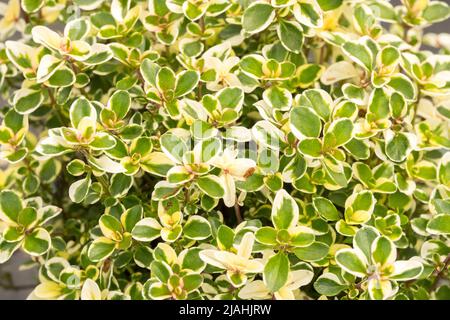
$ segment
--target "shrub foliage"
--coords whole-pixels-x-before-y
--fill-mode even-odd
[[[19,249],[31,257],[26,266],[39,266],[39,283],[28,298],[42,299],[450,299],[448,272],[450,257],[450,34],[429,34],[425,28],[450,16],[449,6],[441,1],[405,0],[397,6],[383,0],[48,0],[10,0],[0,11],[0,82],[3,104],[0,130],[1,158],[7,162],[0,174],[0,264],[10,260]]]

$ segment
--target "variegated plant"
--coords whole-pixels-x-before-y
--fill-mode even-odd
[[[442,1],[416,0],[348,0],[10,0],[0,5],[0,92],[1,96],[0,147],[0,264],[9,261],[19,249],[30,257],[27,267],[39,267],[39,282],[28,298],[35,299],[450,299],[450,34],[428,32],[426,27],[450,17],[450,6]]]

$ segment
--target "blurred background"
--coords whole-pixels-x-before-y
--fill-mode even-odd
[[[38,271],[36,268],[25,270],[19,270],[20,265],[28,260],[24,254],[18,251],[8,262],[2,265],[0,263],[0,300],[25,299],[38,282],[38,277],[37,275]],[[436,24],[427,29],[428,32],[445,33],[450,33],[450,18],[449,20]],[[400,1],[395,0],[390,2],[393,4],[399,4]],[[7,3],[9,0],[0,0],[0,3]],[[442,0],[445,2],[450,4],[450,0]],[[5,103],[0,99],[0,104]],[[0,166],[5,164],[0,162]]]

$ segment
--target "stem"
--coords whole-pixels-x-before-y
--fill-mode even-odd
[[[326,46],[324,43],[320,49],[319,62],[319,64],[323,65],[321,64],[323,64],[325,59],[325,54]]]
[[[199,23],[202,33],[202,37],[205,30],[204,15],[200,18]]]
[[[432,286],[429,290],[434,291],[439,283],[439,282],[444,275],[447,270],[447,269],[450,264],[450,255],[449,253],[444,261],[444,263],[443,267],[438,270],[437,268],[434,273],[436,276],[436,277]]]
[[[80,73],[80,69],[76,66],[75,62],[71,59],[69,61],[68,59],[69,65],[76,76],[76,74]],[[81,88],[78,88],[81,94],[87,98],[87,93],[83,87],[79,87]]]
[[[136,69],[135,73],[137,77],[139,82],[140,82],[142,90],[145,92],[145,80],[142,75],[139,69]]]
[[[190,196],[189,187],[186,187],[184,194],[185,198],[185,204],[188,204],[190,201]]]
[[[364,280],[360,282],[355,284],[355,288],[359,290],[362,290],[362,285],[368,280]]]
[[[236,202],[234,206],[234,208],[236,219],[239,225],[243,220],[240,210],[239,204]]]
[[[203,82],[200,81],[198,84],[198,96],[200,100],[201,100],[203,96],[202,90],[203,84]]]
[[[110,196],[111,195],[109,191],[109,184],[107,179],[105,179],[104,175],[100,175],[102,176],[95,176],[98,182],[102,185],[104,193],[108,196]],[[80,152],[84,157],[88,163],[89,154],[86,150],[82,149],[81,148]],[[106,173],[105,174],[106,176]]]
[[[105,194],[110,195],[109,190],[109,188],[107,179],[105,179],[104,175],[103,175],[95,177],[97,178],[97,179],[101,184],[105,192]]]
[[[48,92],[52,107],[55,111],[55,113],[57,117],[61,124],[62,125],[66,124],[65,123],[64,120],[61,115],[58,109],[58,104],[57,106],[56,100],[51,89],[52,88],[47,87],[47,92]]]

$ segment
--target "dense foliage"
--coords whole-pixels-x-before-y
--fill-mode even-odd
[[[425,28],[450,16],[449,6],[441,1],[403,0],[401,6],[382,0],[109,0],[9,0],[0,11],[0,83],[3,102],[0,132],[1,158],[6,161],[0,174],[0,264],[10,260],[19,249],[31,257],[25,267],[39,266],[39,283],[28,298],[43,299],[450,299],[449,263],[450,259],[450,34],[428,34]]]

